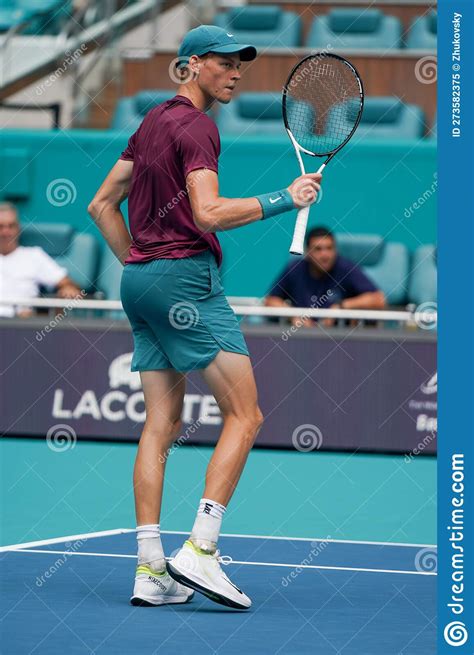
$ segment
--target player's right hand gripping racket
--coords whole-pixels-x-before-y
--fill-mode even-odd
[[[306,57],[293,68],[283,89],[282,106],[284,123],[295,150],[302,174],[306,174],[300,152],[313,156],[327,158],[317,172],[321,172],[338,151],[349,141],[359,124],[363,108],[364,96],[362,81],[357,71],[351,63],[336,54],[318,53]],[[309,215],[309,206],[298,211],[290,253],[303,255],[305,233]]]

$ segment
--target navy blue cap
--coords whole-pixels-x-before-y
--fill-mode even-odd
[[[236,39],[233,34],[220,27],[209,25],[202,25],[189,31],[183,39],[178,51],[178,57],[184,61],[193,55],[201,56],[211,52],[221,54],[235,54],[239,53],[242,61],[250,61],[256,58],[257,52],[254,46],[239,43]]]

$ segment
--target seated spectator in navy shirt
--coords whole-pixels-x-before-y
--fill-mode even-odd
[[[306,235],[306,250],[304,258],[291,261],[278,277],[265,300],[265,305],[272,307],[288,306],[288,303],[296,307],[360,309],[383,309],[385,305],[385,296],[366,275],[357,264],[341,256],[337,252],[334,235],[326,227],[315,227]],[[316,324],[313,319],[292,317],[292,325],[310,327]],[[325,319],[321,322],[325,326],[334,325],[334,319]]]

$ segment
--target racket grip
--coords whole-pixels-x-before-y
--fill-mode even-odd
[[[290,247],[290,254],[302,255],[304,252],[304,242],[306,231],[309,215],[310,206],[308,206],[298,210],[292,243]],[[325,167],[327,162],[325,162],[318,169],[317,173],[322,173]],[[302,172],[304,175],[304,169],[302,165]]]
[[[304,251],[304,241],[309,214],[310,206],[308,206],[303,208],[298,211],[296,221],[293,238],[290,248],[290,253],[293,254],[302,255]]]

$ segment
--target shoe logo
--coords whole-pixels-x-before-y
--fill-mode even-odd
[[[273,204],[277,202],[282,199],[282,196],[279,196],[275,198],[269,198],[269,202],[272,204]]]
[[[243,595],[243,592],[227,578],[225,578],[226,582],[227,582],[237,591],[241,594]]]
[[[148,575],[148,580],[150,581],[160,588],[162,591],[166,592],[167,590],[166,586],[161,583],[158,579],[150,575],[149,577]]]

